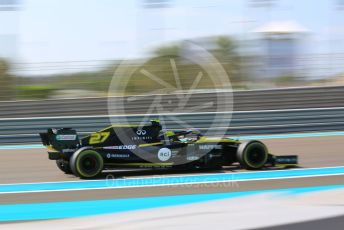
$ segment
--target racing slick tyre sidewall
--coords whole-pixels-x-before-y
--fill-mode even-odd
[[[66,174],[72,174],[72,171],[70,167],[69,162],[62,159],[58,159],[57,161],[56,159],[56,164],[58,168]]]
[[[263,143],[259,141],[253,140],[254,141],[249,141],[241,143],[238,148],[237,151],[237,159],[241,166],[246,169],[254,170],[261,169],[266,163],[268,159],[268,152],[267,148]]]
[[[70,166],[73,173],[78,177],[87,179],[88,178],[92,178],[97,176],[102,172],[104,165],[103,157],[96,151],[91,149],[86,149],[81,151],[74,154],[73,155],[70,162]]]

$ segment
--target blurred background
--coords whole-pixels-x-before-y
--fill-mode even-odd
[[[133,0],[123,1],[101,0],[0,0],[0,101],[26,99],[35,99],[106,96],[110,82],[117,67],[124,60],[129,60],[128,68],[135,68],[139,65],[146,65],[161,78],[169,82],[167,75],[172,71],[165,64],[166,58],[176,58],[182,89],[188,89],[196,76],[193,64],[177,59],[187,53],[193,52],[187,45],[189,41],[204,48],[221,63],[228,75],[234,90],[305,86],[344,85],[344,0],[299,1],[289,0],[237,0],[233,1],[219,0],[205,1],[185,0]],[[154,88],[142,75],[138,75],[125,86],[125,95],[150,93]],[[203,80],[195,90],[205,90],[222,87]]]
[[[127,226],[134,228],[167,226],[178,229],[227,228],[254,228],[285,224],[270,229],[343,229],[344,217],[343,167],[344,115],[344,0],[96,0],[0,0],[0,222],[5,221],[12,225],[7,229],[39,229],[43,226],[74,229],[109,228]],[[159,119],[164,130],[195,129],[208,136],[229,137],[243,141],[250,139],[263,141],[269,148],[269,152],[278,155],[298,155],[301,169],[286,171],[245,172],[236,166],[213,171],[204,171],[166,172],[162,170],[131,171],[115,170],[108,179],[120,179],[120,183],[106,181],[106,188],[101,181],[86,181],[78,182],[79,178],[59,172],[54,161],[47,160],[46,148],[42,146],[39,134],[50,128],[72,127],[81,137],[114,124],[141,124],[152,119]],[[99,216],[104,209],[113,212],[146,206],[150,208],[161,206],[165,207],[139,212],[120,213],[116,216]],[[160,184],[165,174],[171,174],[173,183]],[[77,220],[73,218],[87,214],[98,216]],[[170,207],[183,200],[190,206]],[[224,192],[234,199],[225,201]],[[123,183],[131,186],[113,188]],[[53,221],[47,218],[66,218]],[[219,145],[207,145],[212,149]],[[281,196],[284,189],[287,196]]]

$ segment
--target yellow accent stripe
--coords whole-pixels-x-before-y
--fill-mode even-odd
[[[240,144],[242,142],[234,140],[230,139],[218,138],[212,138],[202,137],[197,141],[195,142],[198,143],[236,143]]]
[[[117,128],[124,127],[122,128],[130,127],[134,128],[135,127],[140,127],[139,125],[135,124],[136,125],[124,124],[120,124],[116,125],[112,125],[107,127],[93,133],[97,133],[102,132],[110,128]],[[84,139],[92,135],[88,135],[86,136],[85,136],[81,139]]]
[[[48,148],[46,149],[53,151],[58,152],[55,148],[54,149],[52,145],[49,145],[45,147]]]
[[[172,131],[166,131],[165,134],[167,137],[170,137],[175,135],[176,134]]]
[[[159,142],[154,142],[156,143],[152,143],[140,144],[139,147],[144,147],[153,146],[160,145],[163,143]]]

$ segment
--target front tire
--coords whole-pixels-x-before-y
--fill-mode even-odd
[[[86,149],[79,152],[74,153],[70,161],[70,166],[73,173],[75,175],[81,178],[93,178],[99,175],[103,169],[104,165],[103,157],[96,151],[91,149]]]
[[[267,148],[262,142],[254,140],[255,141],[250,141],[244,142],[240,144],[237,150],[237,159],[240,164],[243,168],[251,170],[255,170],[263,168],[264,166],[267,162],[268,158],[268,152]]]

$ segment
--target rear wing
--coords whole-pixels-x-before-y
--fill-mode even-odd
[[[70,128],[63,128],[57,129],[53,128],[49,128],[46,133],[39,133],[41,140],[43,145],[47,147],[52,148],[57,151],[60,151],[64,149],[70,149],[77,148],[80,144],[79,138],[76,131]]]
[[[50,145],[49,134],[47,133],[39,133],[42,143],[44,146],[48,146]]]

